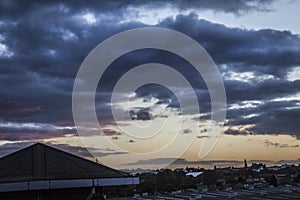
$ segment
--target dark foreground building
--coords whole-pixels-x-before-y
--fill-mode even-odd
[[[139,178],[130,176],[126,173],[113,169],[66,152],[57,149],[40,143],[38,143],[8,155],[0,158],[0,199],[20,199],[29,200],[36,199],[40,200],[49,199],[65,200],[70,199],[102,199],[103,194],[102,190],[105,186],[128,185],[139,184]]]

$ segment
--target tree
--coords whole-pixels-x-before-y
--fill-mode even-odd
[[[297,175],[294,180],[295,183],[300,183],[300,174],[297,174]]]
[[[204,171],[203,175],[202,173],[203,177],[203,184],[209,186],[213,185],[217,183],[217,174],[216,172],[211,170],[206,170],[208,171]]]
[[[270,183],[269,181],[270,185],[277,186],[278,186],[278,183],[276,175],[272,175],[270,178]]]
[[[245,182],[245,178],[241,176],[239,176],[237,180],[238,183],[244,183]]]

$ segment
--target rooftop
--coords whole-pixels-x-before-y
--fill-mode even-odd
[[[19,182],[43,180],[62,180],[77,179],[121,178],[130,177],[127,173],[113,169],[108,167],[91,161],[69,153],[52,147],[41,143],[37,143],[1,158],[0,159],[0,183]]]

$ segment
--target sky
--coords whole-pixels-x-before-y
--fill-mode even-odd
[[[269,164],[300,163],[300,28],[299,17],[300,1],[266,0],[234,0],[230,1],[216,0],[166,0],[140,1],[136,0],[118,1],[92,1],[88,3],[80,0],[58,1],[48,0],[42,1],[30,0],[26,1],[4,0],[0,2],[0,157],[36,142],[42,142],[93,160],[97,158],[100,162],[116,168],[154,168],[174,162],[172,166],[210,166],[242,165],[244,159],[255,162],[264,162]],[[91,134],[86,130],[87,134],[79,137],[72,114],[72,92],[77,73],[82,63],[89,53],[100,43],[110,37],[123,31],[146,27],[168,28],[185,34],[203,46],[215,63],[223,81],[226,93],[226,117],[221,135],[211,152],[203,158],[199,158],[199,150],[207,138],[211,138],[214,121],[210,119],[211,115],[211,103],[210,94],[204,81],[187,61],[169,52],[155,49],[143,49],[130,52],[117,58],[104,73],[99,82],[95,97],[95,110],[104,135]],[[177,97],[170,89],[158,84],[150,84],[140,87],[131,94],[129,103],[120,97],[113,105],[111,100],[114,87],[122,75],[138,66],[147,63],[159,63],[173,67],[187,79],[196,95],[200,111],[199,116],[180,107]],[[145,153],[156,151],[172,141],[176,134],[183,144],[187,140],[191,143],[183,154],[178,156],[174,148],[167,153],[149,155]],[[152,139],[144,140],[142,130],[133,137],[123,132],[134,126],[145,127],[151,124],[157,127],[167,122]],[[129,112],[131,119],[117,121],[113,118],[112,107],[121,112]],[[177,91],[188,91],[184,88],[177,88]],[[184,96],[189,99],[190,95],[186,92]],[[90,109],[85,104],[81,109]]]

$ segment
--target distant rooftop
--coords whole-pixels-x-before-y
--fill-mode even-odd
[[[41,143],[37,143],[23,149],[0,158],[0,183],[21,182],[43,180],[59,180],[80,179],[115,178],[125,178],[130,176],[127,173],[113,169],[108,167],[77,156]]]

